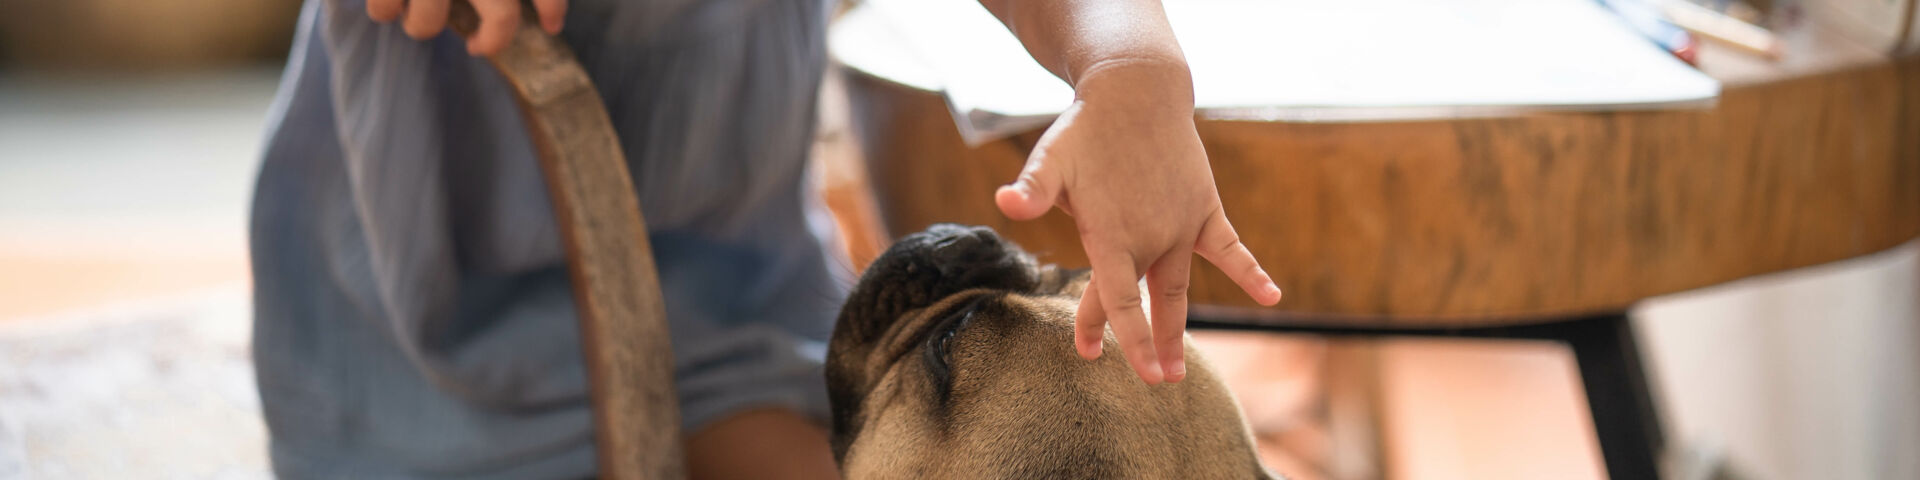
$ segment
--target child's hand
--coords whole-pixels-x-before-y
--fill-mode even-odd
[[[1019,220],[1039,217],[1056,204],[1073,217],[1094,271],[1076,316],[1076,347],[1083,358],[1098,358],[1105,326],[1109,321],[1127,360],[1146,383],[1176,382],[1184,377],[1183,344],[1191,254],[1198,253],[1228,274],[1243,290],[1264,306],[1278,302],[1282,293],[1241,242],[1224,213],[1193,118],[1191,79],[1185,66],[1121,60],[1092,67],[1075,84],[1078,99],[1041,138],[1017,181],[998,190],[995,202],[1007,216]],[[1153,312],[1150,328],[1137,282],[1144,274],[1151,297],[1146,303]]]
[[[409,36],[421,40],[433,38],[446,28],[451,0],[366,0],[367,15],[375,21],[385,23],[400,19],[404,10],[403,28]],[[510,42],[521,21],[520,0],[469,0],[481,20],[477,31],[467,39],[469,53],[475,55],[491,55],[499,52]],[[543,29],[551,34],[557,34],[562,26],[568,0],[532,0]]]

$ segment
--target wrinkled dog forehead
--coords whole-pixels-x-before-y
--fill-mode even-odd
[[[842,328],[860,343],[872,341],[895,317],[912,310],[925,307],[964,290],[982,288],[1022,292],[1032,291],[1039,283],[1039,269],[1032,257],[1013,243],[1003,239],[986,227],[968,227],[950,224],[939,224],[899,240],[873,262],[849,296],[843,308],[835,336],[840,337]]]
[[[1011,242],[1006,242],[988,228],[941,224],[900,239],[871,264],[849,296],[838,319],[830,341],[826,379],[833,411],[835,455],[843,455],[853,433],[861,428],[860,405],[877,379],[866,378],[864,367],[887,331],[909,314],[961,292],[976,289],[1027,291],[1038,285],[1038,270],[1032,257]]]
[[[985,228],[942,224],[899,240],[871,265],[844,305],[829,348],[826,378],[833,411],[832,449],[849,478],[1268,478],[1253,454],[1252,442],[1235,405],[1201,358],[1189,357],[1189,378],[1178,384],[1147,386],[1140,382],[1119,356],[1109,355],[1093,362],[1079,358],[1072,346],[1073,309],[1084,285],[1085,271],[1069,272],[1037,265],[1029,254]]]

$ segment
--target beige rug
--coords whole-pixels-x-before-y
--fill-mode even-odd
[[[248,351],[249,307],[244,287],[238,285],[165,299],[0,323],[0,478],[67,479],[240,479],[270,478],[264,434]]]

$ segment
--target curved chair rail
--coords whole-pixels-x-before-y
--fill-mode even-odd
[[[665,479],[685,477],[668,330],[659,282],[637,196],[623,154],[599,94],[565,43],[539,29],[537,21],[526,21],[505,50],[488,58],[512,87],[542,167],[566,250],[576,301],[593,406],[601,477],[616,479]],[[478,26],[478,16],[467,2],[456,1],[449,19],[454,28],[466,35]]]

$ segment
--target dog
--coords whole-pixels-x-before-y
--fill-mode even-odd
[[[903,238],[874,261],[850,294],[832,332],[825,371],[832,411],[832,449],[846,479],[968,478],[1130,478],[1267,479],[1278,477],[1262,467],[1237,403],[1190,344],[1186,348],[1187,377],[1178,383],[1147,386],[1127,365],[1110,330],[1099,360],[1083,360],[1073,347],[1073,316],[1088,273],[1038,265],[1033,257],[986,228],[942,224]]]

